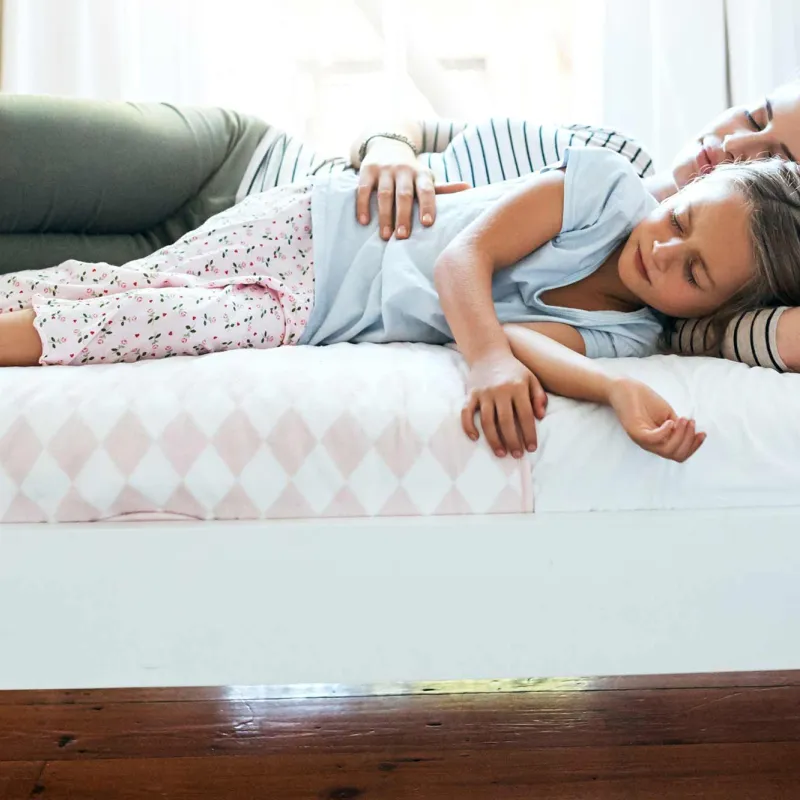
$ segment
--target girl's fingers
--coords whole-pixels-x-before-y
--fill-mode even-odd
[[[681,417],[675,424],[670,434],[667,439],[658,445],[658,454],[668,459],[674,460],[674,456],[684,440],[688,421]]]
[[[481,424],[488,443],[497,456],[501,457],[506,455],[506,451],[497,429],[496,418],[496,412],[494,403],[488,400],[485,400],[480,403],[480,410]]]
[[[689,455],[690,458],[700,447],[706,439],[706,433],[699,433],[695,435],[695,440],[691,451]]]
[[[461,416],[462,420],[462,427],[469,438],[475,441],[479,438],[479,432],[475,422],[475,415],[478,404],[477,397],[471,393],[462,410]]]
[[[516,423],[513,403],[510,397],[499,401],[496,407],[496,412],[503,441],[503,449],[509,451],[516,457],[520,457],[522,453],[522,445]]]
[[[695,421],[688,421],[682,438],[673,454],[674,460],[680,463],[684,462],[688,458],[692,451],[694,445],[696,433],[695,428]]]
[[[675,422],[672,420],[667,420],[657,428],[651,428],[642,430],[639,435],[642,440],[650,447],[654,447],[666,443],[675,428]]]
[[[535,400],[529,396],[514,400],[514,408],[522,437],[522,444],[529,453],[535,451],[537,446],[536,417]],[[522,452],[518,452],[520,453],[514,457],[521,457]]]
[[[537,378],[531,378],[531,398],[533,405],[534,414],[537,420],[541,420],[544,418],[548,401],[547,394],[539,382]]]

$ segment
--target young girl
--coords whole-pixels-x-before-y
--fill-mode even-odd
[[[355,220],[356,178],[346,176],[277,188],[246,199],[170,246],[121,267],[70,261],[49,270],[0,277],[0,365],[97,364],[178,355],[196,355],[236,348],[366,341],[456,342],[471,368],[462,425],[477,440],[474,416],[478,411],[486,438],[497,456],[536,449],[535,419],[544,416],[545,390],[612,405],[631,438],[647,450],[683,462],[704,441],[690,420],[680,419],[660,397],[637,381],[610,378],[588,359],[603,356],[643,356],[656,352],[667,318],[717,315],[721,327],[736,311],[771,304],[800,305],[800,175],[797,165],[776,160],[723,167],[658,205],[626,159],[606,149],[568,149],[561,165],[522,178],[440,197],[436,226],[419,230],[413,238],[382,240],[376,223],[365,227]]]

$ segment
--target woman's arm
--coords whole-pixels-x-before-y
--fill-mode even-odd
[[[561,323],[506,324],[503,329],[515,357],[534,373],[545,389],[562,396],[611,406],[631,439],[644,449],[666,458],[681,462],[693,454],[705,440],[705,434],[696,432],[694,421],[677,417],[673,409],[657,394],[644,384],[627,377],[607,374],[599,363],[582,355],[583,339],[576,329]],[[474,428],[473,415],[470,408],[470,398],[462,413],[462,423],[469,436]]]
[[[429,168],[419,164],[417,157],[426,142],[426,127],[418,121],[406,120],[390,122],[383,126],[372,126],[361,133],[352,144],[350,156],[352,165],[359,169],[359,184],[357,192],[356,213],[361,224],[369,224],[371,215],[370,202],[373,191],[377,194],[379,229],[382,239],[387,240],[396,232],[397,238],[406,238],[411,234],[413,203],[416,196],[419,203],[419,220],[425,227],[432,225],[435,219],[435,194],[462,190],[470,187],[464,182],[435,186],[433,173]],[[380,134],[394,134],[404,139],[396,139]]]
[[[390,143],[397,146],[402,145],[404,149],[404,155],[411,154],[413,157],[412,147],[405,143],[391,138],[383,138],[381,134],[394,134],[408,139],[416,153],[422,152],[423,146],[423,124],[419,121],[406,118],[394,118],[382,122],[372,123],[361,131],[351,144],[350,153],[350,160],[353,167],[359,169],[362,164],[361,150],[365,142],[369,139],[366,150],[367,154]]]
[[[715,341],[710,318],[678,320],[670,337],[670,350],[679,355],[720,357],[754,366],[771,368],[781,372],[800,372],[800,308],[775,307],[743,312],[735,316],[727,326],[721,343]]]

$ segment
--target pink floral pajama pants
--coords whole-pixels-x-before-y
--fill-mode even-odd
[[[131,361],[180,355],[198,355],[238,348],[267,348],[296,343],[305,327],[315,298],[309,185],[295,184],[256,194],[214,217],[176,242],[144,258],[120,266],[69,261],[51,269],[0,275],[0,313],[33,307],[36,327],[42,342],[41,364],[60,365]]]

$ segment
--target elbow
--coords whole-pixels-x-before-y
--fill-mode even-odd
[[[441,293],[443,287],[445,287],[452,281],[452,277],[457,268],[457,261],[452,254],[445,250],[439,256],[434,263],[433,276],[434,285],[437,291]]]

